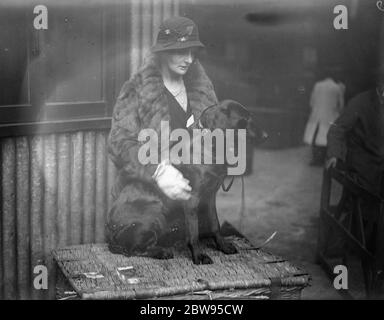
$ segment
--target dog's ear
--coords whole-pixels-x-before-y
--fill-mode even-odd
[[[199,120],[200,120],[201,126],[208,129],[212,130],[218,128],[225,128],[225,124],[227,116],[223,113],[220,104],[215,105],[211,106],[204,110]]]
[[[232,100],[225,100],[220,103],[220,109],[223,114],[227,117],[227,128],[240,129],[247,129],[248,125],[248,122],[250,118],[250,112],[243,105],[236,101]]]
[[[212,106],[204,110],[200,119],[201,123],[204,128],[213,129],[217,128],[226,129],[247,129],[247,123],[250,117],[250,112],[242,105],[240,103],[233,100],[223,100],[217,105]]]
[[[232,100],[224,100],[220,103],[220,107],[223,112],[227,114],[228,117],[236,117],[245,119],[249,119],[250,117],[250,113],[248,109],[240,103],[236,101]]]

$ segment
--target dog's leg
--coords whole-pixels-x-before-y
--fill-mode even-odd
[[[109,220],[106,231],[109,248],[112,253],[121,254],[128,256],[138,255],[160,259],[168,259],[173,257],[172,250],[163,247],[159,245],[158,240],[167,228],[166,214],[167,210],[158,195],[154,194],[145,184],[139,183],[134,184],[128,184],[123,190],[114,204],[109,214]]]
[[[214,194],[210,197],[209,201],[208,212],[208,222],[210,225],[211,231],[213,235],[218,251],[219,250],[226,254],[234,254],[238,252],[234,245],[231,243],[225,240],[220,234],[220,226],[217,213],[216,204],[216,194]]]
[[[192,195],[192,200],[185,201],[184,206],[184,210],[186,226],[186,241],[192,255],[192,259],[195,264],[212,264],[213,262],[211,258],[207,255],[201,252],[197,245],[199,239],[198,216],[198,207],[195,200]]]

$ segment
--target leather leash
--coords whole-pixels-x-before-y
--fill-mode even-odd
[[[245,217],[245,190],[244,177],[242,174],[241,179],[241,205],[239,214],[240,218],[239,230],[241,233],[242,229],[242,223]],[[231,180],[227,187],[225,187],[224,178],[221,185],[222,189],[224,192],[228,192],[232,186],[234,181],[234,175],[233,177],[232,175]]]
[[[231,180],[227,187],[225,187],[225,176],[224,178],[221,185],[222,189],[224,192],[228,192],[232,186],[234,181],[234,176],[231,176]]]

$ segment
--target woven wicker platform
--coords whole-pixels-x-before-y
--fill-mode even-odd
[[[239,250],[238,254],[226,255],[212,248],[209,242],[202,243],[202,248],[213,260],[215,264],[207,265],[194,265],[191,260],[189,251],[181,245],[174,248],[174,259],[162,260],[140,257],[126,257],[122,255],[112,254],[108,249],[106,244],[94,244],[73,246],[56,250],[52,253],[62,273],[79,298],[85,299],[135,299],[158,298],[210,299],[225,298],[256,298],[260,299],[275,298],[299,298],[301,290],[308,285],[309,275],[281,258],[260,250],[251,249],[251,244],[244,238],[236,236],[230,236],[226,238],[233,242]]]

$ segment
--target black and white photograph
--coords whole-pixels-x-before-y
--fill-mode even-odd
[[[147,317],[205,315],[243,316],[249,303],[256,307],[260,300],[380,300],[384,298],[384,0],[182,0],[1,0],[0,10],[0,300],[136,300],[141,305],[131,312]],[[174,303],[183,299],[182,308]]]

